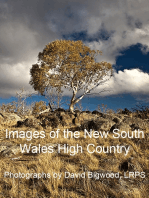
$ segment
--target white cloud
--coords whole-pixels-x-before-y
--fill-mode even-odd
[[[62,39],[64,35],[70,34],[77,32],[86,31],[88,38],[92,38],[96,37],[98,41],[89,42],[87,41],[84,43],[94,49],[103,50],[103,55],[98,57],[97,61],[108,61],[115,65],[117,56],[120,55],[120,51],[138,43],[142,43],[142,52],[145,53],[149,51],[149,24],[148,26],[149,17],[148,10],[149,4],[149,0],[125,0],[114,0],[98,1],[94,0],[90,1],[82,0],[66,0],[62,1],[58,0],[52,1],[46,0],[42,1],[36,0],[29,1],[19,0],[14,1],[10,0],[5,1],[3,0],[0,3],[0,55],[1,61],[0,66],[1,70],[0,77],[0,96],[3,97],[14,95],[16,90],[23,85],[26,89],[31,90],[29,83],[30,76],[29,71],[31,65],[37,62],[37,55],[44,47],[48,43],[56,39]],[[106,94],[133,93],[148,94],[148,74],[144,73],[140,70],[136,69],[134,70],[126,70],[115,73],[114,77],[109,81],[109,85],[114,92],[109,92]],[[106,41],[98,34],[105,33],[106,31],[109,36]]]
[[[0,96],[3,97],[7,97],[16,96],[16,92],[19,92],[21,88],[24,88],[29,93],[33,93],[34,91],[29,84],[30,78],[29,70],[30,66],[29,62],[24,62],[20,63],[10,65],[8,64],[3,64],[3,67],[1,67],[0,80]],[[25,64],[25,68],[24,66]]]
[[[124,71],[118,71],[118,74],[115,70],[112,77],[110,78],[108,77],[109,80],[108,80],[93,91],[92,91],[90,95],[91,97],[98,96],[104,97],[105,96],[109,96],[123,94],[131,94],[136,97],[136,99],[140,100],[143,99],[143,101],[146,96],[146,99],[149,92],[149,74],[147,73],[145,73],[139,69],[133,69],[129,70],[125,69]],[[72,96],[72,92],[67,90],[68,89],[63,89],[64,92],[63,95]],[[84,93],[81,90],[78,95],[78,96]],[[100,93],[99,95],[97,94]]]
[[[104,89],[109,91],[100,94],[103,96],[114,95],[126,93],[137,95],[137,94],[144,95],[148,95],[149,91],[149,74],[147,73],[145,73],[139,69],[133,69],[129,70],[125,69],[124,71],[118,71],[118,73],[114,72],[114,74],[112,78],[103,85],[98,88],[95,92],[99,92],[99,91]]]

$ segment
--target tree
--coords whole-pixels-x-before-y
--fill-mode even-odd
[[[66,88],[72,91],[72,96],[70,104],[69,109],[73,114],[74,110],[74,105],[80,101],[86,94],[90,94],[90,92],[106,81],[105,77],[112,74],[112,68],[111,64],[103,61],[99,63],[95,62],[97,54],[102,54],[102,52],[98,50],[92,50],[87,46],[84,45],[82,41],[58,40],[56,40],[46,45],[42,52],[39,52],[38,57],[38,62],[32,65],[32,67],[30,71],[31,77],[30,83],[36,91],[38,91],[41,95],[45,95],[46,91],[50,88],[55,88],[57,91],[62,92],[62,88]],[[77,96],[79,91],[84,92]]]

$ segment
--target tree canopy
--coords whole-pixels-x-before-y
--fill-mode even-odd
[[[42,52],[39,52],[38,57],[38,62],[32,65],[32,67],[30,71],[31,77],[30,83],[36,91],[37,91],[42,95],[44,95],[46,91],[50,88],[56,88],[57,91],[62,91],[62,87],[66,88],[72,91],[72,96],[69,109],[72,113],[74,110],[74,105],[78,102],[87,94],[88,94],[102,83],[104,79],[109,73],[112,74],[112,65],[109,63],[103,61],[99,63],[95,61],[96,55],[103,53],[98,50],[92,50],[87,46],[84,45],[82,41],[56,40],[46,45]],[[84,92],[79,96],[77,96],[79,90]]]

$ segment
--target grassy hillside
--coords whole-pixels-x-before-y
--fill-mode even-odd
[[[22,197],[30,197],[75,198],[94,198],[98,197],[107,198],[147,198],[149,194],[149,119],[148,115],[140,112],[134,113],[130,112],[126,112],[106,114],[100,113],[96,111],[92,112],[84,112],[76,111],[74,115],[66,111],[60,109],[53,112],[44,113],[36,116],[30,115],[22,117],[17,116],[16,113],[9,113],[1,112],[0,119],[0,161],[1,159],[0,168],[0,197],[11,197],[15,198]],[[121,138],[113,138],[113,130],[117,128],[121,131],[125,131],[131,135],[134,130],[139,130],[144,132],[144,138]],[[25,131],[38,131],[34,137],[29,136],[24,138],[21,135],[13,138],[12,133],[10,138],[6,138],[6,128],[7,132],[14,131]],[[65,145],[67,147],[80,145],[84,151],[81,154],[80,150],[74,154],[73,150],[66,152],[62,151],[58,153],[58,147]],[[107,146],[118,146],[117,145],[131,148],[126,156],[124,148],[121,153],[111,151],[106,153]],[[20,143],[23,147],[24,144],[35,146],[40,150],[27,152],[22,153],[20,149]],[[91,138],[89,136],[84,139],[84,129],[95,132],[95,136]],[[60,132],[58,138],[51,138],[48,134],[52,131],[56,131],[58,128]],[[72,131],[66,139],[63,134],[64,129]],[[108,130],[108,138],[102,138],[100,134]],[[47,152],[45,147],[41,151],[43,145],[53,149],[53,152]],[[75,131],[81,132],[78,138],[72,137]],[[105,147],[105,152],[99,152],[99,146]],[[42,138],[39,134],[43,130],[46,138]],[[17,178],[19,173],[25,174],[24,178]],[[86,151],[89,144],[95,145],[90,147],[90,152]],[[38,177],[46,175],[46,178],[36,178],[39,173]],[[92,152],[98,146],[98,152]],[[10,178],[10,173],[14,174]],[[59,178],[55,178],[57,173]],[[72,173],[76,173],[75,177]]]

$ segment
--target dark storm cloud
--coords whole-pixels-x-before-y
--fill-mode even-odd
[[[78,34],[81,32],[86,32],[86,37],[85,44],[92,48],[102,50],[103,52],[103,56],[98,58],[99,61],[103,60],[115,63],[117,57],[120,53],[120,51],[138,43],[138,42],[142,44],[142,50],[145,54],[149,49],[149,27],[148,23],[149,19],[148,10],[149,4],[149,0],[112,0],[114,1],[108,0],[104,1],[100,0],[95,0],[91,1],[87,0],[32,0],[28,1],[20,0],[0,0],[0,56],[1,62],[0,67],[1,71],[0,76],[0,97],[15,95],[15,91],[19,89],[19,87],[23,85],[28,90],[32,90],[28,83],[30,78],[29,71],[31,65],[37,62],[37,56],[47,43],[57,39],[68,38],[69,35],[72,39],[74,33]],[[118,73],[116,76],[117,78],[123,76]],[[128,74],[126,71],[124,75]],[[132,75],[132,72],[128,73]]]

